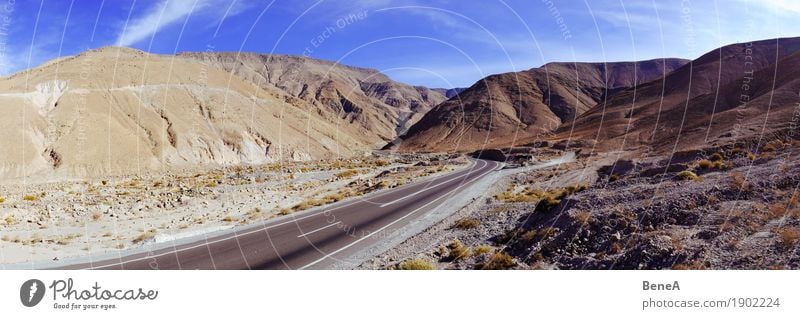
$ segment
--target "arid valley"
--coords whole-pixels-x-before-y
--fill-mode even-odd
[[[673,59],[617,63],[553,63],[527,71],[489,76],[469,88],[455,90],[415,87],[392,81],[380,72],[301,57],[246,54],[202,54],[156,55],[121,47],[101,48],[12,75],[0,81],[7,120],[0,130],[4,150],[1,206],[3,263],[7,265],[47,267],[98,256],[121,256],[187,238],[207,238],[244,227],[292,218],[293,214],[343,201],[359,201],[363,195],[473,168],[474,157],[506,163],[505,168],[490,174],[483,190],[471,195],[452,193],[449,197],[470,196],[463,206],[436,209],[450,212],[425,224],[405,226],[397,243],[373,250],[357,268],[598,269],[733,268],[756,269],[798,267],[799,220],[797,151],[798,85],[795,76],[797,39],[787,38],[724,46],[693,61]],[[735,70],[737,65],[753,65],[757,71]],[[110,69],[116,76],[104,79]]]

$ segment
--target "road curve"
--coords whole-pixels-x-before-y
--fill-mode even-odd
[[[230,233],[189,243],[102,261],[65,266],[59,269],[275,269],[325,269],[344,257],[375,244],[382,238],[435,208],[461,189],[477,181],[488,174],[501,168],[502,163],[476,159],[468,168],[431,179],[367,195],[360,198],[332,204],[305,212],[294,214]]]

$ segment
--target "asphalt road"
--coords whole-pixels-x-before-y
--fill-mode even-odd
[[[260,225],[238,230],[231,233],[176,246],[102,261],[67,266],[60,269],[326,269],[340,259],[375,244],[385,237],[435,208],[464,187],[502,167],[502,163],[483,160],[475,160],[468,168],[435,178],[367,195],[360,198],[342,202],[272,220]]]

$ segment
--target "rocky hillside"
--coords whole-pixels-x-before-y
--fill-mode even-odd
[[[436,89],[431,89],[438,92],[442,94],[448,99],[452,98],[456,96],[467,89],[468,88],[454,88],[450,89],[438,88],[434,88]]]
[[[729,45],[709,52],[688,64],[674,71],[663,79],[619,92],[582,115],[572,124],[561,127],[559,137],[598,142],[598,149],[626,149],[647,146],[658,152],[695,148],[703,144],[729,144],[737,140],[755,138],[766,132],[778,133],[792,127],[794,108],[799,100],[797,94],[800,87],[793,74],[799,69],[797,52],[800,48],[800,38],[784,38]]]
[[[359,83],[366,91],[398,106],[394,109],[371,110],[372,104],[361,104],[343,92],[348,91],[337,82],[328,81],[320,88],[298,84],[294,92],[299,98],[287,94],[291,81],[284,77],[284,89],[255,84],[252,77],[243,78],[195,60],[150,54],[133,49],[108,47],[59,60],[0,79],[0,106],[4,115],[0,121],[0,176],[7,180],[24,177],[82,177],[115,174],[138,174],[160,169],[198,165],[228,165],[360,155],[381,140],[391,138],[400,111],[425,109],[426,102],[444,99],[440,95],[413,88],[378,87],[386,79],[375,73],[376,81]],[[335,122],[330,117],[336,110],[325,111],[308,96],[316,96],[322,101],[331,97],[330,92],[344,94],[338,99],[351,114],[359,113],[370,118],[352,116]],[[379,126],[384,134],[367,134],[369,125]],[[273,79],[281,77],[279,72],[266,74]],[[413,103],[405,100],[405,96],[419,97]],[[364,121],[363,126],[351,125],[353,121]],[[378,97],[362,97],[374,101]]]
[[[652,81],[684,65],[688,61],[679,59],[660,59],[651,61],[603,63],[551,63],[527,71],[494,75],[487,77],[429,112],[426,116],[411,128],[397,147],[402,150],[444,151],[473,149],[488,146],[509,145],[521,140],[537,138],[550,132],[601,102],[610,94],[624,88]]]
[[[223,69],[265,88],[278,88],[299,99],[308,103],[318,115],[335,123],[353,123],[361,128],[361,133],[374,138],[376,145],[389,141],[404,132],[434,106],[444,101],[446,92],[396,82],[374,69],[352,67],[328,61],[319,60],[298,56],[257,54],[253,53],[182,53],[180,56],[201,61],[209,65]]]

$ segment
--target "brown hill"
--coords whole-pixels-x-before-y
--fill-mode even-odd
[[[435,107],[411,128],[397,147],[402,150],[446,151],[475,149],[482,147],[513,144],[517,141],[542,137],[595,105],[610,93],[622,88],[647,82],[660,77],[685,64],[687,60],[675,59],[660,59],[637,62],[591,63],[551,63],[527,71],[494,75],[487,77],[451,99]]]
[[[582,115],[572,124],[563,126],[558,133],[558,138],[597,141],[596,147],[602,150],[636,148],[645,145],[659,152],[696,148],[705,144],[721,143],[725,140],[740,139],[762,134],[762,129],[769,131],[785,128],[788,123],[778,123],[780,114],[789,115],[797,97],[793,75],[798,71],[795,54],[800,48],[800,38],[784,38],[729,45],[712,51],[671,73],[662,80],[658,80],[619,92]],[[767,108],[771,113],[769,118],[765,118]],[[766,120],[770,125],[764,126]]]
[[[0,177],[8,179],[26,176],[55,177],[77,177],[132,173],[137,174],[159,169],[198,165],[227,165],[348,156],[362,154],[384,137],[374,134],[365,134],[365,129],[344,120],[335,121],[317,107],[271,86],[260,86],[220,69],[190,59],[150,54],[131,49],[109,47],[62,59],[0,79],[0,102],[4,115],[0,121]],[[406,93],[383,89],[387,101]],[[393,119],[385,119],[386,138],[391,138]],[[365,85],[373,93],[382,89]],[[378,116],[367,111],[364,105],[363,115]],[[415,88],[413,94],[421,95]]]
[[[362,128],[361,133],[374,138],[376,145],[381,145],[406,131],[410,126],[421,118],[428,110],[446,99],[443,92],[396,82],[376,70],[348,66],[328,61],[319,60],[298,56],[257,54],[253,53],[182,53],[180,56],[199,60],[232,73],[259,85],[263,88],[278,88],[310,104],[319,115],[334,122],[347,122],[356,124]]]

